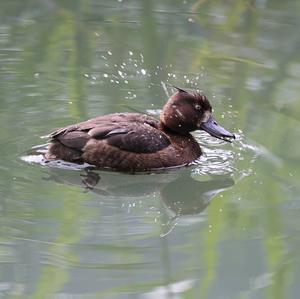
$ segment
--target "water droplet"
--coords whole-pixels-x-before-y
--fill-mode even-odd
[[[112,52],[111,51],[106,52],[109,53],[107,54],[111,56],[112,54]]]
[[[105,73],[104,72],[103,77],[107,78],[108,76],[109,75]]]
[[[141,69],[141,73],[144,75],[146,75],[146,70],[145,69]]]
[[[133,52],[131,51],[129,51],[129,55],[132,56],[133,54]]]
[[[144,62],[144,58],[142,54],[140,54],[141,60],[143,62]]]

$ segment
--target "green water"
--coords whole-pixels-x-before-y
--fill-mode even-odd
[[[14,0],[0,2],[0,224],[0,298],[101,298],[244,299],[255,298],[282,299],[299,298],[300,252],[300,100],[299,78],[300,74],[300,1],[235,1],[149,0],[139,1],[53,0],[33,1]],[[154,174],[130,175],[100,171],[91,173],[62,164],[46,166],[32,152],[32,147],[47,143],[42,137],[56,128],[99,115],[120,111],[137,111],[156,115],[172,91],[168,84],[203,91],[211,100],[215,116],[225,128],[237,133],[237,140],[231,144],[216,140],[201,132],[194,133],[205,153],[197,164],[187,168]]]

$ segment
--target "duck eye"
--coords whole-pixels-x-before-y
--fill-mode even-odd
[[[202,109],[201,105],[197,104],[195,104],[195,109],[197,110],[201,110]]]

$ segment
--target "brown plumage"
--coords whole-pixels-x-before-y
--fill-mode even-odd
[[[100,168],[109,168],[114,170],[135,172],[185,165],[198,158],[201,154],[200,147],[190,132],[199,129],[204,129],[214,136],[220,138],[233,138],[235,136],[216,124],[211,115],[211,107],[206,97],[196,93],[190,93],[180,89],[169,99],[163,109],[159,120],[149,116],[137,113],[118,113],[101,116],[76,124],[59,129],[50,134],[51,142],[45,158],[50,159],[60,159],[77,163],[87,162]]]

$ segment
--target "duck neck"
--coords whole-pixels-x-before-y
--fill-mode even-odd
[[[166,133],[170,133],[184,136],[189,135],[190,135],[190,132],[183,129],[181,130],[174,130],[171,128],[167,126],[161,121],[159,123],[159,128]]]

